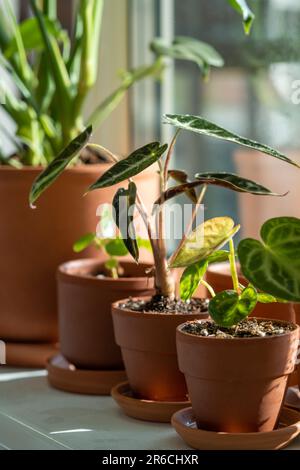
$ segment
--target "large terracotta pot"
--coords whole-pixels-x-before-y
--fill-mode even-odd
[[[32,183],[42,168],[25,167],[22,171],[0,165],[0,216],[1,220],[0,245],[0,338],[7,341],[38,342],[51,342],[56,340],[58,335],[56,297],[55,274],[58,265],[67,260],[75,257],[72,247],[74,241],[87,232],[94,231],[99,220],[96,216],[96,210],[99,204],[111,201],[117,187],[89,193],[86,197],[82,196],[88,186],[107,170],[109,165],[84,165],[66,170],[47,192],[42,195],[35,210],[30,209],[28,202],[28,195]],[[138,186],[147,188],[146,197],[154,200],[158,190],[157,175],[153,171],[144,173],[136,179]],[[90,250],[83,255],[90,256],[96,253]]]
[[[187,391],[183,374],[178,369],[176,350],[176,327],[187,319],[196,319],[207,318],[207,313],[197,314],[176,314],[154,313],[142,313],[120,308],[118,301],[112,305],[113,320],[116,342],[121,348],[126,371],[130,386],[135,396],[145,399],[163,401],[181,401],[186,399]],[[123,299],[122,303],[127,301]]]
[[[258,303],[251,316],[266,318],[273,318],[286,321],[295,322],[295,314],[291,303],[272,303],[266,304]],[[223,263],[218,263],[210,265],[206,275],[206,280],[214,289],[216,293],[224,290],[233,289],[229,263],[225,262]],[[246,280],[243,276],[239,276],[240,282],[244,285],[248,285]]]
[[[103,264],[97,260],[86,259],[68,262],[60,266],[57,273],[58,287],[59,335],[62,355],[71,363],[80,368],[103,370],[108,369],[123,369],[123,365],[120,348],[115,344],[111,312],[111,304],[122,297],[154,295],[154,279],[145,276],[145,269],[151,265],[143,264],[136,265],[132,262],[121,263],[124,270],[124,277],[118,279],[104,278],[98,278],[94,275],[101,272]]]
[[[255,432],[272,431],[276,425],[283,401],[287,385],[288,377],[294,369],[298,347],[299,327],[295,325],[295,329],[285,334],[271,337],[220,339],[221,338],[196,336],[183,331],[183,324],[177,328],[177,347],[179,368],[185,374],[188,390],[196,420],[199,428],[212,431],[223,432]]]
[[[298,350],[297,367],[297,383],[300,391],[300,335],[299,337],[299,346]],[[298,325],[300,325],[300,304],[293,304],[295,315],[295,323]]]

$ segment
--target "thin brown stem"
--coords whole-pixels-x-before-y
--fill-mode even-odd
[[[169,165],[173,152],[174,147],[178,136],[181,129],[177,129],[173,138],[170,144],[166,158],[164,166],[163,178],[164,184],[164,191],[167,182],[168,176],[168,171]]]

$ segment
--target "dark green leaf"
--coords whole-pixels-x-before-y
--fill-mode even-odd
[[[159,160],[167,148],[167,144],[161,146],[159,142],[153,142],[135,151],[126,158],[118,162],[114,165],[95,182],[87,191],[90,191],[111,186],[128,179],[138,174]]]
[[[271,219],[264,223],[261,229],[261,235],[262,241],[249,238],[241,241],[238,247],[238,255],[244,276],[258,289],[266,293],[284,300],[298,302],[300,302],[300,219],[289,217],[279,217]]]
[[[172,178],[177,182],[184,184],[184,183],[188,183],[190,182],[188,178],[188,176],[186,172],[181,170],[169,170],[168,173],[168,178]],[[197,196],[196,192],[194,188],[192,188],[186,191],[186,195],[190,198],[192,202],[196,204],[197,202]]]
[[[247,4],[246,0],[228,0],[229,4],[239,13],[242,15],[243,19],[244,29],[246,34],[249,34],[255,17],[254,13],[252,12]]]
[[[239,229],[239,226],[235,227],[232,219],[228,217],[219,217],[210,219],[201,224],[187,236],[180,250],[175,257],[171,257],[170,264],[170,268],[181,267],[185,267],[208,258],[213,252],[219,249],[229,241]]]
[[[216,324],[222,327],[232,327],[248,316],[254,309],[257,303],[257,295],[256,290],[251,286],[249,286],[244,289],[240,295],[235,290],[227,290],[219,293],[209,301],[209,313]]]
[[[273,192],[267,188],[253,181],[239,176],[231,173],[223,172],[217,172],[215,173],[207,172],[205,173],[198,173],[194,176],[201,182],[206,184],[210,184],[219,185],[232,190],[240,192],[244,192],[257,195],[280,196],[286,195],[286,193],[281,195]],[[207,183],[204,181],[207,180]]]
[[[117,238],[109,241],[108,242],[105,246],[105,250],[109,256],[116,256],[118,257],[121,256],[125,256],[129,253],[125,245],[123,240],[121,238]]]
[[[77,137],[61,152],[59,156],[55,158],[41,174],[37,177],[32,186],[30,193],[29,199],[30,205],[33,205],[34,203],[45,190],[47,188],[56,180],[68,165],[80,152],[85,146],[87,144],[92,133],[92,127],[89,127]]]
[[[138,262],[139,256],[139,250],[135,231],[134,226],[134,212],[136,197],[136,193],[137,189],[135,183],[130,182],[128,188],[129,189],[120,188],[117,192],[113,200],[113,206],[115,210],[115,222],[121,233],[123,241],[126,247],[136,262]]]
[[[73,251],[77,253],[79,253],[95,242],[96,235],[94,234],[96,233],[88,233],[75,242],[73,246]]]
[[[168,114],[164,116],[164,123],[172,125],[176,127],[197,133],[236,143],[242,146],[248,147],[279,159],[296,166],[300,168],[299,164],[293,161],[281,153],[264,144],[261,144],[255,141],[242,137],[219,126],[199,116]]]

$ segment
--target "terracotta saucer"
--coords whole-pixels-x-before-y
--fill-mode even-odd
[[[52,356],[58,352],[58,346],[54,344],[49,343],[16,343],[6,342],[6,363],[8,366],[21,367],[29,367],[36,368],[45,367],[48,359]]]
[[[97,395],[109,395],[113,386],[121,380],[126,379],[126,374],[124,370],[94,370],[76,369],[76,367],[70,363],[61,355],[56,355],[48,361],[47,366],[48,376],[48,380],[51,386],[64,391],[73,393]]]
[[[131,417],[142,420],[149,421],[166,423],[170,423],[172,415],[191,403],[189,401],[175,402],[156,401],[140,399],[134,397],[128,382],[118,383],[112,390],[111,394],[116,403],[121,407],[125,414]]]
[[[193,448],[199,450],[276,450],[287,446],[291,441],[297,437],[300,432],[300,412],[286,407],[282,409],[279,422],[280,422],[278,429],[270,432],[244,433],[227,433],[207,431],[198,429],[194,418],[192,408],[190,407],[179,411],[173,415],[171,423],[177,432],[188,445]]]
[[[299,386],[295,387],[292,387],[288,388],[285,399],[285,406],[287,406],[300,411],[300,391],[298,387]]]

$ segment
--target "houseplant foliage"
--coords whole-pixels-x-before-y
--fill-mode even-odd
[[[46,165],[76,136],[88,125],[99,126],[118,105],[129,88],[137,82],[149,76],[159,77],[165,66],[164,57],[194,61],[199,67],[202,74],[206,76],[211,66],[221,67],[224,61],[213,47],[200,41],[185,37],[175,38],[172,44],[163,46],[160,38],[155,39],[150,46],[155,55],[152,63],[121,73],[119,86],[90,112],[86,120],[83,115],[83,109],[88,95],[96,83],[101,43],[101,27],[105,0],[80,0],[74,21],[72,37],[63,29],[57,18],[57,0],[52,0],[30,0],[33,16],[18,24],[9,1],[5,1],[0,16],[0,63],[10,77],[22,99],[17,99],[9,87],[1,79],[0,90],[5,99],[2,107],[16,125],[16,136],[9,136],[16,147],[16,158],[1,154],[1,163],[18,167],[22,165]]]

